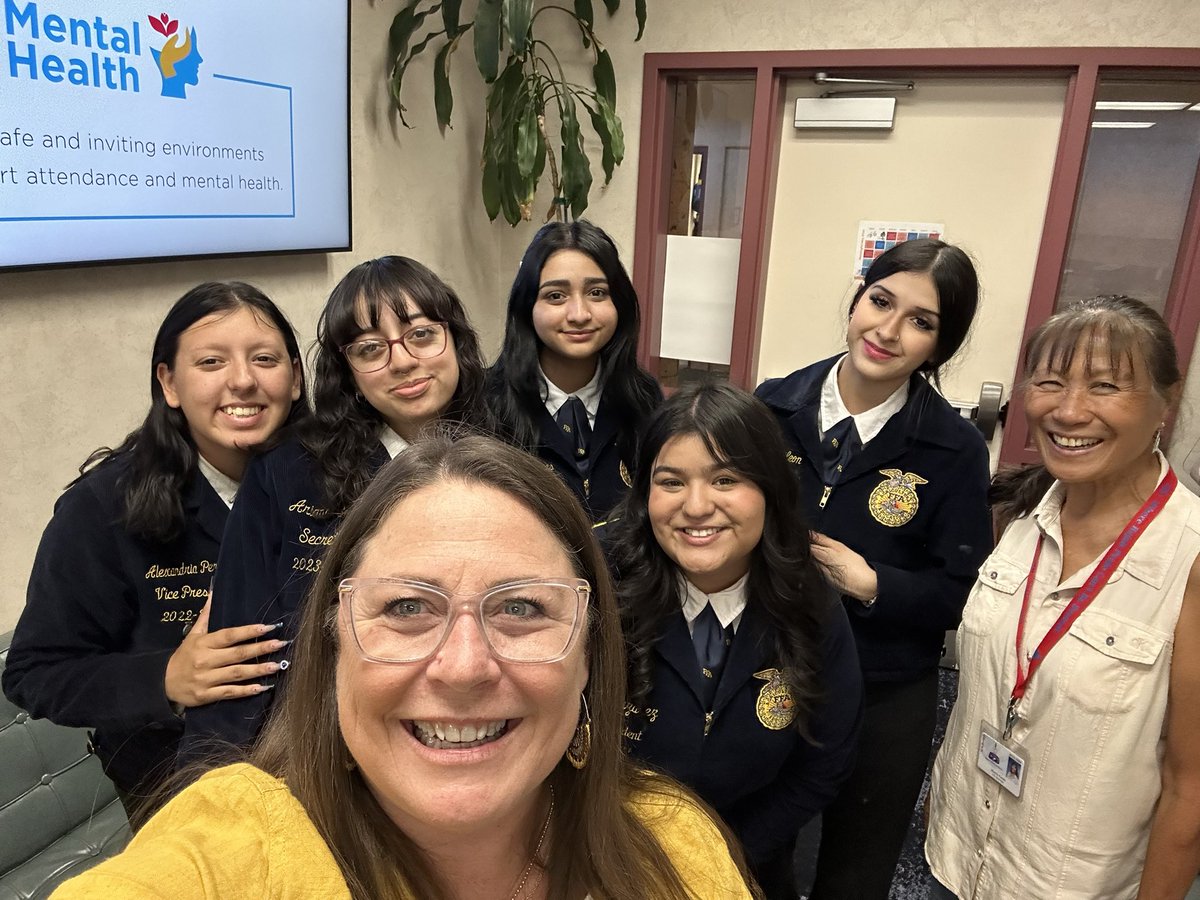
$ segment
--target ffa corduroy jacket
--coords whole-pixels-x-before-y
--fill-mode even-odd
[[[619,440],[621,436],[618,420],[606,393],[602,393],[589,447],[591,462],[586,478],[576,465],[574,441],[564,434],[554,419],[541,403],[534,417],[534,424],[538,432],[538,443],[534,451],[539,458],[561,478],[576,495],[593,522],[602,522],[625,495],[631,485],[632,473],[620,455]],[[495,391],[495,382],[489,378],[489,388]]]
[[[862,555],[878,574],[879,594],[871,609],[852,598],[844,598],[866,681],[894,681],[914,679],[937,665],[946,631],[956,627],[980,564],[992,550],[992,529],[986,494],[989,482],[988,451],[980,433],[918,374],[912,376],[907,404],[888,421],[880,433],[851,459],[837,486],[825,496],[819,428],[820,393],[825,377],[840,357],[833,357],[759,386],[755,393],[776,415],[788,445],[788,458],[801,482],[808,520],[804,525],[844,543]]]
[[[123,525],[124,504],[119,482],[129,466],[123,455],[101,463],[61,496],[39,545],[28,586],[27,601],[15,631],[4,671],[3,690],[12,701],[35,715],[62,725],[93,728],[93,745],[110,779],[127,793],[147,793],[171,768],[183,726],[166,698],[164,681],[167,663],[203,607],[217,564],[221,537],[229,510],[197,468],[191,474],[184,491],[185,529],[179,537],[165,544],[134,537]]]
[[[239,490],[238,499],[228,521],[213,590],[209,631],[250,624],[283,622],[283,627],[268,637],[291,640],[296,636],[303,601],[341,519],[328,513],[322,496],[317,461],[293,438],[250,462]],[[217,742],[246,747],[256,739],[286,671],[282,671],[262,683],[275,683],[274,689],[251,697],[221,701],[187,711],[181,761],[187,762],[203,757]],[[370,460],[372,471],[378,471],[390,458],[381,443]],[[288,648],[258,661],[288,659]]]
[[[822,644],[821,700],[808,721],[811,740],[801,737],[771,676],[778,673],[774,635],[749,598],[720,677],[710,717],[702,701],[702,675],[683,612],[673,614],[655,645],[652,691],[642,703],[626,705],[625,744],[631,755],[670,775],[693,789],[721,815],[744,845],[750,864],[756,867],[793,848],[798,830],[833,799],[854,763],[862,700],[861,678],[852,635],[840,604],[832,607]]]

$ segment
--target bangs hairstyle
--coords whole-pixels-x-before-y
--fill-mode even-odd
[[[548,778],[555,795],[553,846],[547,866],[549,896],[633,898],[651,896],[682,900],[691,897],[661,846],[625,803],[632,792],[648,790],[679,795],[674,785],[630,765],[621,748],[624,702],[625,661],[616,603],[604,560],[583,510],[568,488],[533,457],[487,437],[467,436],[454,440],[446,426],[406,450],[379,472],[345,518],[305,601],[288,687],[251,760],[286,783],[305,808],[336,859],[355,899],[416,897],[443,900],[449,895],[423,851],[384,813],[351,756],[340,731],[336,693],[336,669],[339,652],[356,653],[352,640],[343,645],[338,632],[338,582],[356,572],[367,544],[403,500],[429,485],[451,482],[499,490],[529,509],[560,541],[578,576],[593,586],[582,640],[590,671],[585,692],[592,719],[592,745],[587,767],[577,771],[563,758]]]
[[[314,420],[301,437],[303,445],[319,462],[323,493],[322,505],[340,516],[365,487],[370,478],[370,459],[377,450],[382,417],[358,391],[353,372],[340,348],[378,326],[384,306],[392,310],[405,327],[412,323],[406,302],[431,320],[445,322],[454,344],[445,351],[457,354],[459,383],[442,418],[490,431],[490,422],[483,410],[482,395],[485,367],[477,335],[457,294],[431,270],[415,260],[399,256],[386,256],[361,263],[347,273],[333,290],[318,321],[314,365]]]
[[[648,501],[653,477],[653,464],[665,445],[674,438],[692,435],[698,436],[714,460],[754,483],[763,492],[767,507],[767,528],[776,521],[778,510],[791,508],[799,503],[799,484],[790,471],[785,449],[773,454],[775,440],[782,449],[782,437],[772,415],[762,403],[751,395],[727,383],[712,381],[686,385],[678,390],[647,423],[638,460],[639,466],[631,493],[644,503]]]
[[[774,416],[762,402],[746,392],[720,381],[685,385],[652,414],[643,433],[631,490],[613,517],[613,561],[619,577],[618,593],[629,658],[631,700],[645,699],[653,684],[653,648],[668,618],[682,608],[676,566],[658,543],[648,511],[655,462],[665,445],[674,438],[695,434],[716,461],[754,484],[763,494],[765,506],[763,536],[752,552],[746,592],[748,601],[764,613],[798,709],[797,728],[806,735],[809,716],[819,698],[818,681],[821,637],[832,599],[813,561],[798,482],[786,459],[786,447]]]
[[[95,450],[79,468],[80,477],[103,459],[129,453],[130,466],[121,483],[124,506],[123,523],[130,533],[161,544],[180,536],[185,526],[183,495],[188,480],[198,461],[198,452],[183,411],[169,406],[156,373],[160,364],[174,371],[181,335],[199,321],[211,315],[228,314],[247,308],[260,322],[278,331],[284,342],[289,363],[295,362],[300,368],[300,397],[292,403],[284,426],[295,425],[310,416],[301,354],[295,332],[282,310],[257,287],[238,281],[201,283],[185,293],[171,307],[155,335],[150,364],[150,408],[143,423],[115,449],[104,447]],[[273,445],[271,437],[262,446]]]
[[[939,310],[935,349],[933,355],[918,368],[940,389],[940,370],[960,349],[969,335],[979,303],[978,278],[972,261],[962,249],[937,239],[913,239],[895,245],[873,261],[851,302],[850,311],[851,316],[861,297],[877,282],[897,273],[930,274],[938,296]]]
[[[1041,365],[1059,376],[1070,371],[1078,354],[1083,354],[1084,373],[1089,377],[1106,364],[1112,373],[1135,373],[1139,365],[1144,365],[1156,393],[1169,404],[1175,400],[1175,390],[1182,380],[1172,334],[1160,314],[1143,302],[1125,295],[1103,295],[1072,303],[1042,323],[1027,341],[1023,353],[1023,376],[1026,386]],[[1046,468],[1039,464],[1017,468],[1001,469],[993,480],[988,496],[998,523],[1003,525],[1031,514],[1054,480]]]
[[[504,338],[500,353],[489,374],[489,396],[496,399],[496,414],[511,440],[527,450],[538,446],[536,420],[544,404],[539,366],[540,341],[533,324],[533,310],[539,298],[542,270],[553,253],[572,249],[586,254],[602,270],[617,317],[615,332],[599,354],[604,380],[604,397],[619,421],[620,456],[628,465],[633,460],[637,427],[659,400],[659,391],[653,378],[636,363],[640,316],[638,297],[613,241],[602,229],[588,221],[580,220],[569,223],[552,222],[539,229],[524,254],[509,294]]]
[[[1073,303],[1048,319],[1033,333],[1025,348],[1023,370],[1026,381],[1041,365],[1058,374],[1069,372],[1078,353],[1083,353],[1085,371],[1089,376],[1106,363],[1112,373],[1135,372],[1139,359],[1143,361],[1156,391],[1163,400],[1172,400],[1171,391],[1181,380],[1173,336],[1163,318],[1144,302],[1124,295],[1103,295]]]

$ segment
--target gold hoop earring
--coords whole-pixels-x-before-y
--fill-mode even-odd
[[[583,711],[583,716],[574,733],[566,751],[566,758],[576,770],[582,770],[587,764],[590,755],[591,745],[591,719],[585,695],[581,695]]]

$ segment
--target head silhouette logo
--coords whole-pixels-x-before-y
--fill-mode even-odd
[[[151,26],[167,39],[161,49],[150,49],[162,79],[161,95],[165,97],[186,98],[186,86],[199,84],[198,71],[203,59],[199,52],[195,28],[188,30],[181,36],[179,32],[179,22],[164,12],[158,17],[148,16]]]

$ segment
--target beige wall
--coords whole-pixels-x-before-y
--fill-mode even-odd
[[[706,0],[702,4],[674,0],[651,0],[646,36],[636,45],[628,43],[631,0],[626,0],[617,16],[600,29],[614,60],[619,82],[618,109],[624,123],[629,154],[624,167],[605,197],[595,199],[590,215],[613,233],[623,247],[632,247],[637,180],[628,173],[636,164],[643,53],[746,50],[1050,46],[1122,46],[1183,47],[1200,45],[1200,4],[1190,0],[996,0],[987,4],[968,0],[899,0],[885,6],[865,0],[850,0],[835,4],[806,0]]]
[[[95,446],[119,439],[145,412],[148,345],[167,305],[199,279],[240,277],[260,284],[289,311],[306,341],[312,338],[315,315],[333,282],[356,261],[383,252],[406,252],[445,274],[464,295],[492,350],[497,344],[503,294],[534,226],[488,225],[477,196],[478,122],[478,98],[459,76],[470,63],[469,54],[456,55],[456,125],[443,140],[434,126],[429,98],[410,97],[417,130],[392,135],[378,81],[384,66],[384,42],[397,0],[353,1],[352,119],[355,247],[353,253],[124,266],[0,275],[0,384],[0,465],[5,474],[0,531],[0,631],[16,623],[37,539],[59,491],[81,459]],[[633,46],[632,2],[626,1],[616,19],[601,25],[618,73],[619,99],[629,153],[611,188],[595,195],[589,216],[611,231],[624,252],[632,246],[643,52],[815,48],[1080,45],[1191,46],[1200,43],[1200,5],[1190,0],[1033,0],[980,4],[972,0],[901,0],[886,7],[858,0],[833,5],[802,0],[659,0],[650,3],[650,19],[644,41]],[[410,75],[412,87],[429,83],[429,60]],[[58,349],[54,363],[45,362],[50,344]]]
[[[975,336],[951,365],[944,381],[947,397],[976,401],[983,380],[1010,382],[1021,337],[1054,162],[1066,88],[1066,80],[921,79],[915,93],[900,96],[892,131],[815,131],[794,129],[791,113],[797,96],[815,96],[819,89],[806,80],[789,84],[786,96],[759,367],[759,378],[779,376],[842,349],[860,219],[942,223],[948,240],[963,247],[975,260],[983,291]]]
[[[0,461],[5,481],[0,507],[0,632],[12,628],[23,605],[26,582],[38,540],[57,496],[92,448],[117,442],[144,417],[149,397],[149,353],[154,334],[168,306],[197,281],[240,278],[260,286],[288,312],[306,348],[314,336],[316,317],[333,284],[356,262],[388,252],[418,258],[445,277],[463,297],[490,350],[498,344],[503,317],[496,275],[502,229],[488,224],[480,199],[476,172],[481,125],[465,114],[483,102],[477,78],[464,78],[473,62],[468,53],[456,55],[456,124],[442,139],[432,115],[430,59],[411,70],[409,108],[415,130],[393,129],[378,76],[384,70],[386,37],[395,3],[353,3],[350,107],[353,190],[353,252],[225,259],[36,271],[0,275],[0,385]]]

